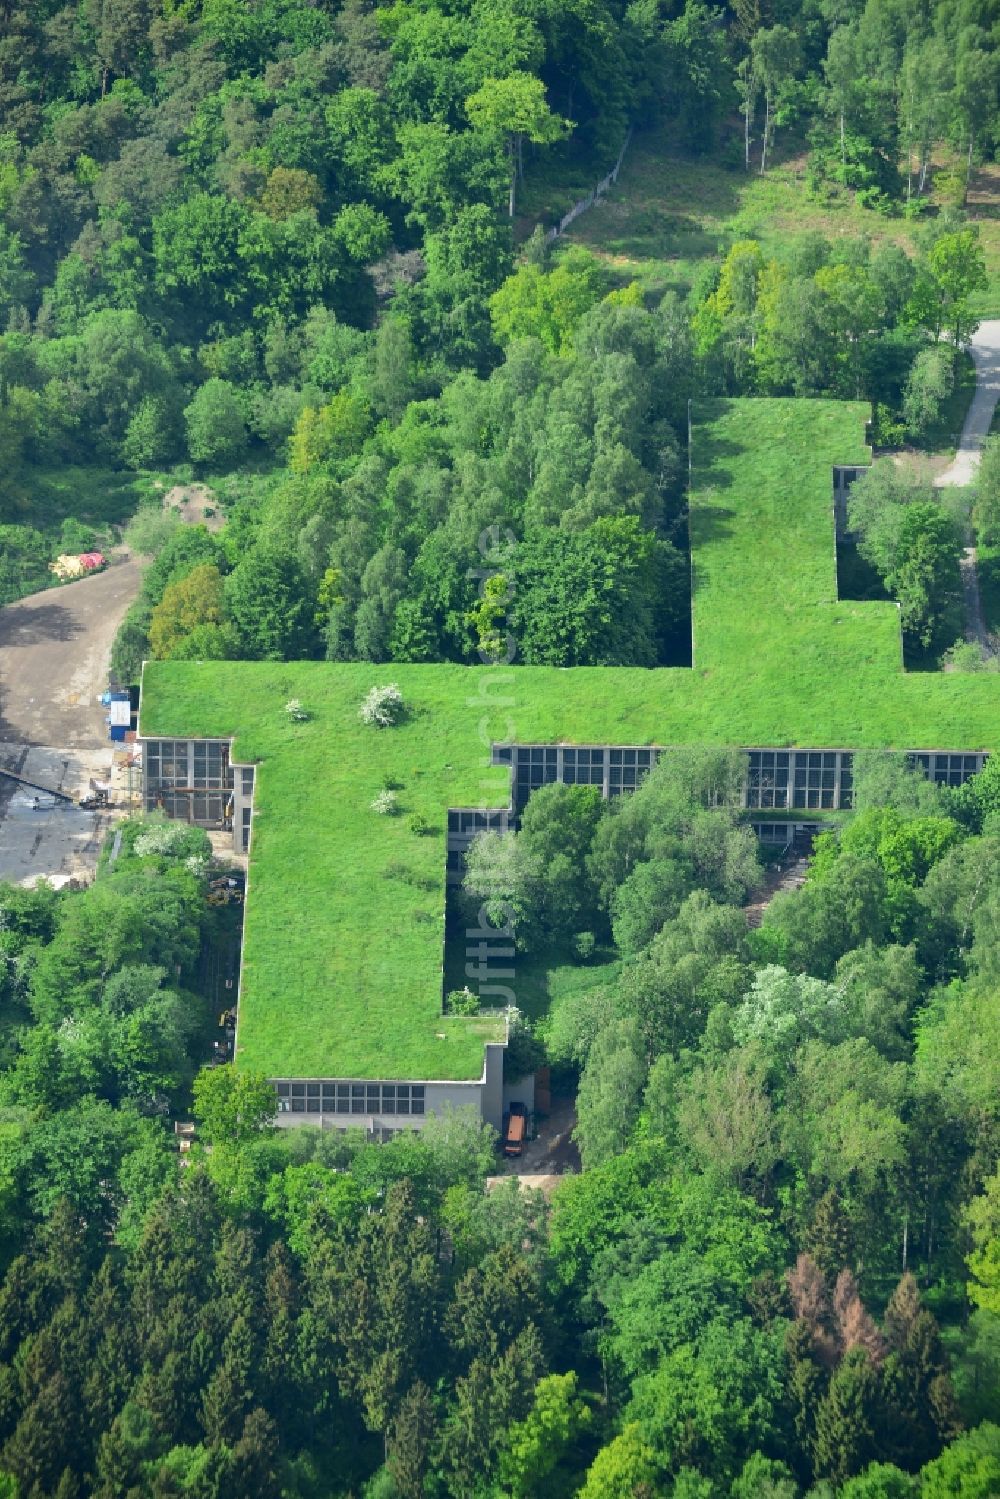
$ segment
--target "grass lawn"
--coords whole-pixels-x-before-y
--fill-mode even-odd
[[[684,670],[295,663],[151,663],[144,672],[141,729],[146,737],[235,737],[235,760],[259,762],[245,932],[239,1061],[276,1077],[478,1078],[485,1041],[497,1024],[442,1016],[446,808],[504,806],[510,798],[506,771],[489,765],[491,742],[659,745],[704,743],[769,746],[978,750],[1000,746],[1000,681],[983,675],[903,672],[896,606],[837,599],[831,465],[865,462],[864,406],[826,401],[773,400],[709,402],[695,413],[691,506],[694,666]],[[409,711],[398,727],[378,731],[360,723],[357,708],[372,683],[398,682]],[[398,783],[403,816],[380,817],[368,807],[387,777]],[[299,697],[312,717],[292,725],[282,709],[290,697]],[[421,837],[408,826],[413,812],[426,818],[433,831]]]
[[[611,953],[598,953],[592,962],[582,963],[571,950],[550,949],[538,954],[519,954],[503,960],[504,966],[512,970],[512,975],[501,980],[514,992],[516,1005],[533,1023],[548,1014],[553,1001],[612,981],[619,970],[620,960]],[[467,986],[475,992],[480,988],[476,979],[466,975],[466,941],[464,927],[460,921],[454,921],[449,928],[445,964],[445,992]]]
[[[971,219],[978,224],[990,282],[989,287],[977,296],[974,303],[975,309],[981,317],[1000,317],[1000,163],[985,163],[974,172],[970,184],[966,207]]]
[[[513,984],[519,1008],[534,1022],[546,1016],[555,1001],[610,984],[616,979],[621,966],[620,959],[610,956],[583,965],[572,953],[554,952],[516,958]]]

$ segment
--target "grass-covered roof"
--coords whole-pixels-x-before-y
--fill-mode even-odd
[[[296,663],[150,663],[143,677],[141,732],[146,737],[234,737],[234,758],[258,763],[237,1061],[275,1076],[471,1079],[481,1075],[484,1039],[497,1038],[496,1023],[441,1016],[446,817],[448,807],[507,805],[508,771],[490,766],[490,742],[669,744],[692,742],[769,746],[988,749],[1000,742],[1000,682],[993,676],[903,672],[896,606],[837,600],[831,468],[866,462],[865,406],[824,401],[744,400],[706,404],[697,412],[693,435],[691,511],[694,667],[662,670]],[[408,709],[403,723],[379,731],[360,722],[358,707],[372,684],[397,681]],[[403,816],[378,816],[369,806],[387,778],[397,783]],[[296,696],[309,712],[308,722],[290,723],[283,705]],[[428,820],[432,833],[421,837],[408,827],[413,812]]]

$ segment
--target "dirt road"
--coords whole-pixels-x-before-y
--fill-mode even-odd
[[[116,629],[139,588],[140,568],[132,558],[121,558],[101,574],[31,596],[0,609],[0,742],[74,749],[104,749],[109,745],[104,712],[96,698],[107,684],[108,660]]]

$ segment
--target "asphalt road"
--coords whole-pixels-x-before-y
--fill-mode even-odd
[[[976,366],[977,388],[965,422],[955,459],[949,467],[934,480],[938,487],[967,485],[972,481],[980,460],[982,447],[990,428],[994,411],[1000,398],[1000,320],[988,320],[981,323],[971,341],[970,350]]]
[[[1000,319],[981,322],[969,345],[977,371],[977,387],[965,421],[955,459],[934,481],[936,487],[963,487],[973,482],[981,459],[983,443],[989,431],[1000,394]],[[985,625],[978,579],[977,555],[970,522],[966,527],[966,543],[959,563],[966,617],[966,638],[976,642],[986,651],[991,651],[993,646]]]
[[[132,558],[122,558],[98,575],[33,595],[0,609],[0,742],[84,750],[108,747],[105,712],[96,699],[106,686],[109,656],[116,629],[139,588],[140,568]]]

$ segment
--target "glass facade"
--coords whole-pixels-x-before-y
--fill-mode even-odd
[[[660,752],[650,749],[619,749],[611,748],[609,752],[609,774],[608,789],[610,796],[633,791],[651,767]]]
[[[543,746],[518,746],[515,751],[514,766],[514,809],[518,814],[522,811],[532,791],[537,790],[540,786],[558,781],[558,752],[555,747]]]
[[[657,747],[503,745],[494,747],[492,763],[512,766],[512,810],[519,817],[532,792],[551,782],[598,785],[606,797],[632,792],[666,750]],[[851,808],[853,793],[853,751],[842,749],[760,749],[745,750],[749,762],[744,804],[749,810],[825,811]],[[985,754],[949,752],[918,752],[909,757],[931,777],[944,784],[959,785],[976,773],[986,759]]]
[[[230,765],[228,743],[220,741],[176,740],[146,740],[143,753],[144,805],[146,811],[162,810],[167,816],[207,827],[221,827],[227,825],[232,815],[233,772]]]
[[[604,796],[618,795],[634,790],[662,751],[652,748],[589,746],[500,745],[493,748],[493,763],[511,765],[513,772],[513,811],[520,814],[533,791],[546,784],[558,783],[598,786]]]

